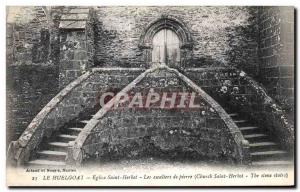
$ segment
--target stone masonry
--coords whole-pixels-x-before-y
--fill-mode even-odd
[[[194,101],[202,107],[193,109],[183,108],[161,108],[160,102],[153,103],[149,108],[128,107],[129,102],[122,103],[117,109],[111,108],[99,122],[97,126],[93,128],[83,144],[83,149],[87,160],[90,158],[106,158],[117,159],[121,157],[134,158],[141,156],[158,156],[178,158],[182,157],[205,158],[232,161],[237,161],[239,155],[234,146],[235,145],[234,139],[223,120],[216,111],[215,107],[203,99],[201,95],[197,95]],[[132,96],[138,92],[142,94],[144,99],[149,92],[153,91],[159,93],[169,93],[168,98],[172,93],[187,92],[191,93],[195,91],[175,74],[165,69],[161,69],[148,74],[129,91]]]
[[[87,47],[87,39],[86,32],[87,22],[89,10],[88,8],[72,8],[68,9],[65,9],[60,19],[59,30],[60,28],[60,77],[59,75],[60,81],[60,87],[62,88],[69,84],[72,81],[78,77],[82,74],[87,71],[88,60]]]
[[[104,67],[120,66],[121,67],[148,67],[145,61],[148,62],[139,46],[140,38],[152,22],[164,17],[176,19],[185,25],[193,40],[190,51],[191,57],[183,56],[182,61],[188,63],[187,67],[198,67],[228,65],[244,65],[245,61],[253,61],[247,65],[255,65],[256,61],[251,59],[257,57],[257,52],[251,49],[247,49],[244,54],[229,55],[228,52],[236,53],[241,48],[241,44],[248,43],[246,44],[256,43],[255,39],[252,39],[244,35],[242,29],[247,28],[252,28],[254,22],[250,18],[252,12],[246,7],[99,7],[96,9],[97,17],[97,27],[95,33],[95,66]]]
[[[260,54],[260,78],[262,83],[266,86],[268,93],[274,97],[278,101],[283,104],[286,110],[289,111],[291,116],[293,116],[293,112],[294,98],[294,64],[295,60],[294,53],[294,24],[294,9],[287,7],[262,7],[259,8],[260,18],[259,32],[260,40],[259,54]]]
[[[7,124],[8,134],[7,143],[12,142],[9,150],[17,164],[23,164],[31,160],[30,154],[41,150],[40,145],[48,138],[52,137],[64,127],[90,111],[97,115],[102,110],[99,104],[99,97],[104,93],[109,91],[117,94],[138,78],[141,74],[154,65],[151,59],[152,38],[160,29],[167,28],[176,32],[180,41],[180,64],[177,68],[180,79],[168,72],[163,74],[153,73],[131,88],[133,92],[141,91],[147,92],[151,86],[160,92],[192,90],[180,78],[184,77],[211,96],[220,106],[229,108],[267,130],[268,134],[277,141],[279,145],[292,151],[294,142],[294,127],[293,123],[294,97],[294,9],[290,7],[175,7],[171,6],[159,7],[127,7],[123,6],[107,7],[47,7],[8,7],[7,34],[7,93],[8,105],[7,109],[8,119]],[[86,135],[86,140],[68,144],[68,148],[66,160],[80,162],[88,159],[109,157],[118,158],[122,156],[137,157],[145,153],[150,146],[154,155],[172,154],[175,158],[187,153],[197,158],[222,159],[231,162],[249,162],[249,144],[243,137],[241,131],[237,131],[239,141],[230,131],[238,127],[228,115],[229,121],[214,113],[216,105],[203,102],[203,110],[196,111],[148,110],[134,110],[128,109],[107,112],[105,117],[96,119],[100,123]],[[80,154],[79,160],[74,157],[73,153]],[[95,123],[92,117],[88,123]],[[169,84],[174,81],[179,85]],[[166,84],[160,86],[161,81]]]

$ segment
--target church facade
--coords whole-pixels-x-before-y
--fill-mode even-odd
[[[148,156],[176,159],[188,158],[250,165],[281,164],[290,164],[293,157],[294,138],[294,9],[290,7],[194,7],[187,6],[141,7],[120,6],[110,7],[61,7],[9,7],[7,19],[7,134],[7,148],[10,162],[14,165],[79,165],[98,160],[128,158],[136,158]],[[104,95],[110,95],[104,102],[100,102]]]

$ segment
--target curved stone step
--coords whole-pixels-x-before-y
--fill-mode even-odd
[[[67,150],[68,144],[69,143],[61,142],[50,142],[48,143],[49,149],[49,150],[56,151],[63,151],[63,152]]]
[[[251,122],[246,119],[242,118],[238,113],[234,111],[230,111],[229,115],[237,125],[242,133],[245,139],[249,141],[250,152],[252,161],[252,165],[281,165],[292,164],[289,160],[288,154],[286,151],[280,150],[279,145],[272,141],[272,140],[269,135],[265,134],[265,129],[263,129],[257,126],[254,126]]]
[[[41,151],[37,151],[38,158],[50,160],[59,161],[64,161],[66,157],[67,153],[66,152],[58,151],[45,150]]]
[[[79,122],[86,124],[90,121],[88,120],[83,120]]]
[[[240,127],[240,130],[243,131],[254,130],[258,130],[259,128],[260,127],[252,126],[246,126],[244,127]]]
[[[65,134],[74,136],[78,136],[78,135],[83,129],[84,128],[74,127],[70,127],[72,128],[67,128],[61,131]]]
[[[271,155],[283,154],[287,154],[287,152],[286,151],[278,150],[274,151],[276,150],[272,151],[267,151],[255,152],[251,153],[251,156],[256,156]]]
[[[252,134],[248,134],[244,135],[244,138],[250,141],[257,142],[263,139],[267,139],[268,137],[268,135],[261,133],[254,133]]]
[[[234,119],[233,117],[233,121],[236,125],[237,123],[238,128],[239,127],[249,126],[249,121],[244,119]]]
[[[263,137],[267,137],[267,135],[265,134],[248,134],[243,136],[245,137],[243,138],[248,139],[259,138]]]
[[[80,117],[81,121],[84,120],[88,120],[92,119],[94,115],[86,115],[88,116]]]
[[[243,126],[239,127],[239,128],[243,135],[255,134],[262,133],[263,130],[256,126]]]
[[[278,150],[269,150],[271,151],[266,151],[252,152],[250,153],[252,160],[252,161],[267,160],[272,160],[270,161],[277,160],[286,160],[288,153],[286,151]]]
[[[33,160],[28,162],[27,161],[28,165],[32,165],[45,166],[65,166],[66,164],[65,162],[59,161],[53,161],[41,159],[35,159],[37,160]]]
[[[260,133],[255,132],[251,133],[243,134],[245,139],[249,141],[251,143],[265,142],[269,142],[271,141],[268,135],[267,135],[263,133]]]
[[[253,152],[265,151],[272,150],[279,150],[279,148],[277,144],[273,142],[269,141],[262,141],[264,142],[259,142],[251,143],[249,144],[250,148],[250,151]]]
[[[242,119],[241,119],[239,120],[232,120],[236,123],[245,123],[249,121]]]
[[[78,131],[79,132],[83,130],[83,128],[77,128],[73,127],[75,128],[68,128],[69,130]]]
[[[265,161],[256,161],[252,162],[252,165],[257,166],[265,166],[270,165],[268,166],[277,165],[293,165],[293,162],[291,161],[277,161],[267,160]]]
[[[68,155],[67,154],[66,152],[57,151],[43,150],[44,151],[39,151],[37,152],[38,154],[49,155],[64,156]]]
[[[237,117],[238,115],[238,113],[232,113],[228,114],[230,117]]]
[[[256,147],[269,146],[273,146],[278,145],[276,143],[272,142],[259,142],[255,143],[251,143],[250,146],[251,147]]]
[[[82,128],[87,124],[88,120],[83,120],[77,119],[79,120],[75,120],[68,122],[67,126],[68,124],[68,127],[78,127]]]
[[[74,135],[63,134],[59,134],[58,137],[59,138],[61,139],[59,140],[70,141],[74,140],[78,137]]]
[[[54,146],[63,147],[67,147],[68,145],[68,143],[60,142],[50,142],[47,144]]]

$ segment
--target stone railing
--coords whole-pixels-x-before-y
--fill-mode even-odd
[[[293,150],[294,142],[294,125],[289,122],[285,112],[267,93],[264,87],[246,74],[244,71],[235,68],[228,67],[224,68],[198,69],[185,69],[184,74],[193,80],[196,84],[200,86],[216,100],[222,105],[233,108],[237,111],[241,112],[260,125],[261,128],[266,128],[270,134],[275,136],[281,144],[284,147],[288,150]]]
[[[94,109],[98,104],[98,96],[107,91],[118,92],[141,73],[145,70],[144,69],[130,68],[95,68],[91,71],[89,71],[79,77],[68,85],[53,98],[38,114],[27,127],[18,140],[10,143],[8,151],[8,162],[14,165],[21,165],[25,163],[29,160],[30,156],[39,146],[43,139],[51,136],[52,132],[58,129],[71,120],[78,117],[79,115],[87,110]]]
[[[78,115],[84,108],[81,101],[77,100],[73,98],[78,98],[78,95],[82,89],[82,85],[84,81],[89,78],[92,73],[88,72],[78,78],[67,86],[61,91],[40,111],[28,126],[17,141],[12,141],[9,146],[8,151],[8,163],[15,165],[22,165],[29,160],[31,154],[37,149],[43,138],[51,136],[52,132],[56,130],[65,123],[74,118],[78,116]]]
[[[240,111],[248,114],[254,119],[255,119],[269,131],[271,135],[274,135],[285,149],[289,151],[293,151],[295,139],[294,134],[294,124],[290,123],[284,110],[267,94],[266,90],[250,77],[245,75],[240,77],[240,82],[247,85],[252,92],[256,95],[246,100],[244,106],[240,107]],[[240,70],[240,74],[243,74],[244,72]]]
[[[234,151],[233,159],[242,164],[248,164],[250,160],[249,151],[249,145],[248,141],[243,138],[243,136],[238,128],[231,118],[218,103],[197,85],[184,75],[179,72],[175,69],[172,69],[166,66],[159,66],[147,70],[140,75],[117,94],[115,97],[118,97],[133,90],[147,75],[154,72],[158,70],[166,70],[170,73],[174,74],[189,87],[199,94],[201,98],[209,105],[216,114],[218,119],[225,126],[220,126],[224,134],[228,134],[230,138],[226,138],[226,142],[231,146],[231,151]],[[101,129],[101,124],[103,123],[104,119],[110,111],[114,104],[114,99],[112,99],[101,108],[93,117],[84,128],[74,142],[70,142],[67,157],[67,164],[79,165],[89,156],[93,155],[98,156],[101,149],[100,144],[104,139],[109,142],[105,135],[100,135],[107,130]],[[112,137],[108,136],[110,138]]]

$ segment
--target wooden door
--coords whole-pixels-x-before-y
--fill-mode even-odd
[[[162,29],[154,35],[153,40],[152,61],[152,62],[157,63],[164,63],[171,67],[173,66],[177,66],[180,61],[180,42],[178,36],[172,30],[166,29]]]

